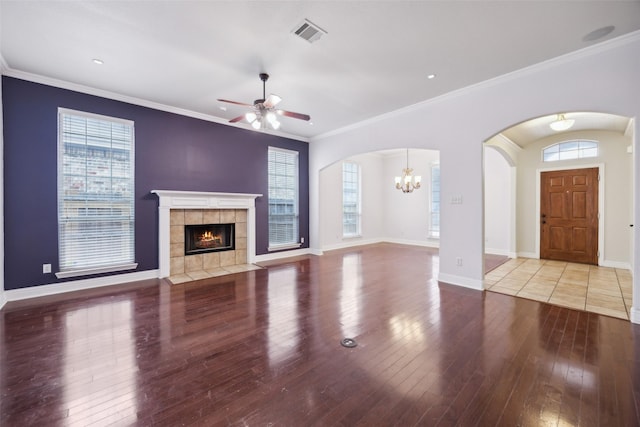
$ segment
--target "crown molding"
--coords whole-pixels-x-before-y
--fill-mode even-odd
[[[334,136],[342,134],[379,122],[412,112],[430,105],[435,105],[476,91],[483,90],[510,81],[580,59],[585,58],[623,46],[640,40],[640,30],[639,30],[590,46],[547,60],[468,86],[432,98],[349,125],[310,138],[311,143]]]
[[[626,137],[631,137],[634,135],[635,119],[636,118],[630,118],[624,131],[623,134]]]
[[[510,148],[517,152],[519,152],[523,151],[523,148],[506,136],[501,133],[496,136]]]
[[[267,129],[258,131],[254,129],[249,125],[244,125],[240,123],[229,123],[227,119],[190,110],[180,108],[118,93],[44,76],[12,69],[5,65],[2,71],[3,75],[37,83],[91,95],[144,107],[176,114],[246,130],[253,132],[267,133],[272,135],[309,143],[309,138],[277,131]],[[0,55],[0,67],[3,67],[3,60]]]
[[[1,52],[0,53],[0,74],[5,74],[5,71],[9,69],[8,65]]]

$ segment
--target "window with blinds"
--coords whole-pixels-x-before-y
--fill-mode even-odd
[[[59,277],[69,277],[135,268],[134,237],[134,124],[130,121],[59,108],[58,165],[58,201]]]
[[[272,147],[268,148],[268,193],[269,215],[268,219],[269,225],[269,250],[274,250],[299,246],[298,186],[298,152]]]
[[[430,181],[431,185],[430,198],[430,222],[429,237],[434,238],[440,238],[440,167],[439,163],[433,163],[431,166],[431,177]]]
[[[343,162],[343,178],[342,182],[343,186],[342,196],[343,212],[343,237],[354,237],[360,235],[360,222],[361,217],[360,206],[360,169],[358,164],[349,162]]]

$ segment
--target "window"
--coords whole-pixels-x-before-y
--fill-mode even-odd
[[[343,162],[343,184],[342,193],[343,215],[343,237],[354,237],[360,235],[360,220],[361,216],[360,207],[360,169],[357,163]]]
[[[572,140],[574,141],[566,141],[552,145],[543,149],[543,161],[546,162],[594,157],[598,157],[598,142],[596,141]]]
[[[298,152],[270,147],[268,153],[268,175],[269,233],[269,249],[274,250],[300,246],[299,241],[298,190]]]
[[[433,163],[431,166],[431,176],[430,178],[431,186],[430,215],[430,222],[429,237],[434,238],[439,238],[440,234],[440,168],[439,163]]]
[[[69,277],[135,268],[134,239],[134,122],[64,109],[59,110],[58,161],[58,210],[59,272],[57,277]]]

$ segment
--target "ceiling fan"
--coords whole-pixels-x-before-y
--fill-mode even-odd
[[[218,99],[218,101],[243,106],[252,107],[253,111],[247,112],[246,114],[233,118],[228,122],[233,123],[246,119],[251,124],[254,129],[264,129],[270,127],[276,130],[280,127],[280,123],[277,119],[277,115],[309,121],[310,115],[278,109],[274,108],[282,99],[277,95],[271,94],[267,98],[265,90],[266,82],[270,76],[266,73],[260,73],[259,76],[263,84],[263,97],[254,101],[253,105],[240,102],[222,99]]]

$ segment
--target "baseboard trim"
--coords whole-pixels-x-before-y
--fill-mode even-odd
[[[0,291],[0,311],[7,302],[7,299],[5,293],[6,295],[6,291],[2,291],[1,293]]]
[[[255,260],[254,258],[255,263],[263,262],[281,259],[297,256],[313,254],[311,250],[307,248],[303,248],[305,249],[292,250],[277,252],[266,254],[260,255],[256,255]]]
[[[535,253],[529,252],[518,252],[517,255],[517,257],[528,258],[535,259],[539,259],[539,255]]]
[[[476,290],[484,291],[483,280],[471,279],[467,277],[458,276],[444,273],[439,273],[437,280],[441,282]]]
[[[630,314],[630,319],[631,323],[638,324],[640,324],[640,309],[639,309],[635,307],[631,307]]]
[[[485,248],[485,254],[504,256],[511,258],[517,258],[517,254],[518,253],[507,250],[490,248]]]
[[[626,262],[612,261],[608,260],[604,260],[600,266],[607,267],[621,269],[631,270],[631,266],[630,263]]]
[[[86,279],[57,283],[10,290],[4,292],[7,301],[14,301],[52,295],[70,292],[114,285],[130,282],[152,279],[157,279],[159,275],[159,269],[144,271]]]
[[[404,245],[417,246],[433,248],[439,248],[439,240],[416,240],[396,239],[390,238],[392,239],[383,239],[382,241],[384,242]]]
[[[328,245],[322,247],[322,252],[342,249],[372,244],[381,243],[386,241],[382,239],[353,239],[348,239],[340,243]]]

